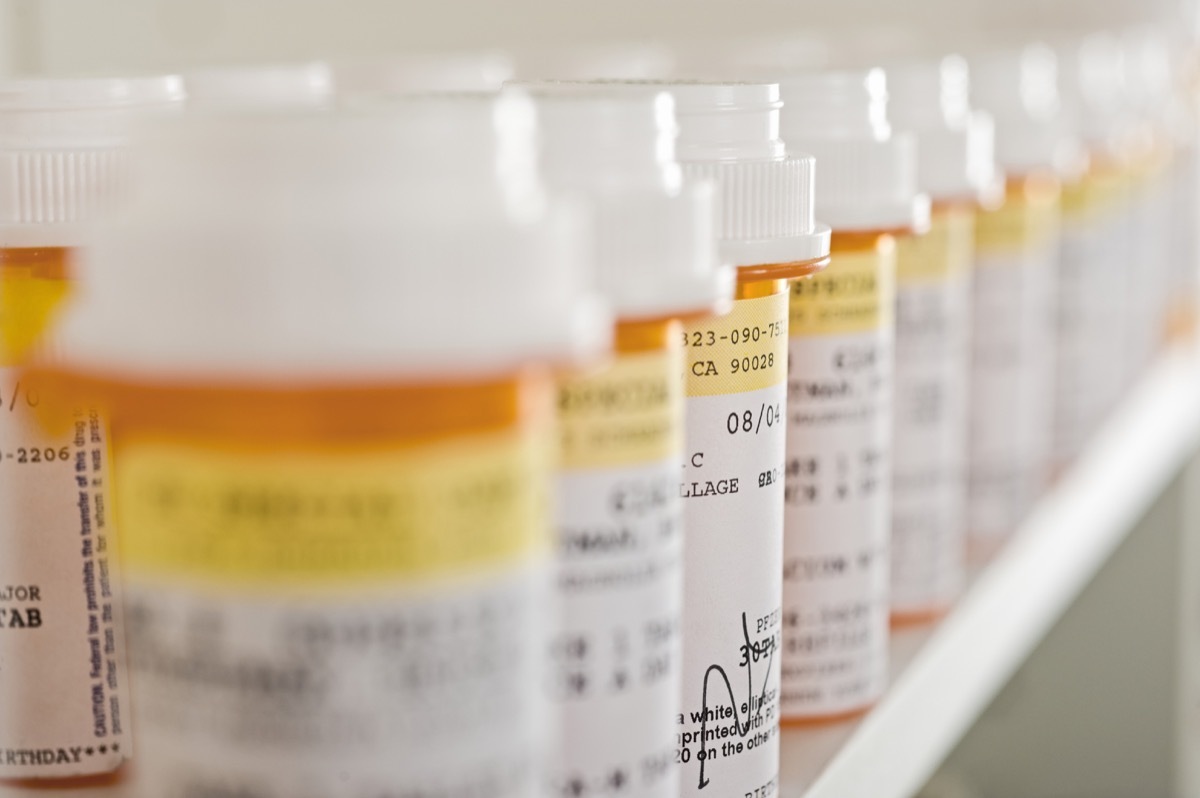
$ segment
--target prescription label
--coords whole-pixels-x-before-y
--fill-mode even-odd
[[[780,641],[785,424],[788,293],[783,291],[766,297],[737,300],[730,316],[688,325],[686,427],[681,490],[687,539],[685,555],[683,702],[678,718],[675,759],[680,768],[681,796],[775,795],[778,791]],[[766,364],[747,373],[742,363]]]
[[[57,778],[105,773],[116,769],[131,754],[122,608],[108,491],[109,462],[106,426],[96,412],[68,409],[65,430],[47,433],[34,416],[53,402],[69,409],[72,404],[42,391],[37,383],[17,367],[41,337],[70,284],[64,279],[42,279],[11,265],[0,269],[0,523],[0,759],[0,778]]]
[[[560,386],[558,397],[558,424],[561,443],[560,467],[566,469],[594,469],[675,458],[682,442],[681,416],[683,387],[679,379],[682,353],[675,341],[667,351],[622,355],[596,371],[567,379]]]
[[[965,575],[965,545],[964,522],[966,490],[971,281],[974,213],[968,209],[953,208],[935,213],[927,235],[898,240],[893,435],[891,598],[893,614],[921,614],[944,609],[960,591]]]
[[[129,725],[122,611],[108,490],[108,444],[105,424],[95,412],[75,411],[68,433],[48,434],[33,417],[38,407],[52,399],[14,368],[0,368],[0,505],[5,533],[0,536],[0,708],[0,777],[64,777],[113,771],[130,755]]]
[[[880,245],[880,250],[835,253],[828,268],[813,276],[792,282],[789,315],[789,337],[809,339],[813,336],[858,333],[891,326],[893,322],[895,267],[895,243],[889,239]],[[888,268],[881,268],[881,263],[886,263]]]
[[[894,245],[878,251],[834,253],[829,267],[810,282],[828,281],[838,288],[823,291],[802,281],[792,284],[791,319],[810,317],[832,297],[839,307],[864,309],[851,317],[872,320],[868,325],[790,331],[787,422],[788,442],[785,475],[785,534],[783,567],[782,706],[783,717],[808,718],[839,714],[863,708],[877,698],[886,686],[888,629],[890,408],[895,258]]]
[[[118,496],[123,522],[122,553],[128,566],[142,574],[252,585],[304,586],[339,585],[426,578],[516,559],[546,544],[542,495],[530,490],[546,460],[538,442],[513,434],[483,439],[459,440],[395,451],[238,452],[146,440],[121,448]]]
[[[973,327],[971,337],[971,359],[968,497],[968,526],[971,536],[988,550],[1017,528],[1049,477],[1052,422],[1054,351],[1054,272],[1059,242],[1054,234],[1057,208],[1052,196],[1045,202],[1029,202],[1022,193],[1010,192],[1008,202],[1001,209],[981,213],[977,219],[978,241],[973,290]]]
[[[682,502],[678,490],[683,420],[682,348],[675,338],[667,351],[620,355],[596,373],[567,380],[559,390],[560,427],[563,445],[557,496],[557,590],[560,619],[551,642],[551,690],[560,723],[561,746],[551,771],[551,795],[567,797],[610,794],[654,798],[676,798],[679,774],[674,762],[675,720],[679,712],[682,582]]]
[[[512,431],[394,449],[333,452],[240,451],[185,441],[127,440],[116,452],[119,506],[126,538],[130,656],[140,748],[134,793],[172,798],[206,795],[248,795],[275,798],[360,798],[365,795],[531,795],[540,783],[548,563],[545,507],[547,466],[542,438]]]
[[[1126,378],[1124,357],[1129,309],[1129,272],[1137,262],[1131,258],[1130,225],[1123,223],[1120,205],[1114,201],[1096,203],[1088,213],[1072,212],[1068,199],[1101,191],[1096,182],[1113,184],[1115,177],[1103,174],[1086,176],[1082,182],[1064,189],[1064,210],[1060,253],[1058,258],[1055,324],[1056,355],[1054,387],[1053,456],[1056,466],[1062,468],[1078,455],[1120,397]]]

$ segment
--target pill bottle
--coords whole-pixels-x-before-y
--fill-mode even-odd
[[[780,80],[783,103],[781,133],[787,147],[812,154],[817,161],[815,213],[832,228],[831,263],[824,272],[791,285],[789,334],[783,614],[781,711],[784,723],[826,722],[862,712],[884,692],[888,672],[891,408],[896,256],[896,239],[929,227],[929,199],[917,192],[917,141],[912,134],[893,133],[888,120],[886,74],[881,68],[810,73]]]
[[[79,251],[88,241],[88,226],[123,201],[128,180],[128,138],[139,117],[176,111],[183,100],[182,84],[177,77],[0,80],[0,273],[0,518],[0,628],[0,794],[17,796],[37,792],[104,794],[119,789],[125,762],[132,752],[120,586],[112,553],[112,517],[103,510],[109,475],[106,424],[81,402],[72,429],[49,433],[39,427],[34,412],[42,402],[72,402],[72,393],[56,394],[21,375],[74,286]]]
[[[1135,302],[1133,328],[1130,340],[1129,379],[1135,380],[1158,353],[1170,323],[1172,268],[1171,264],[1173,227],[1176,219],[1172,212],[1174,173],[1187,167],[1179,157],[1186,134],[1177,116],[1172,81],[1172,68],[1167,38],[1159,29],[1150,24],[1127,29],[1120,34],[1125,105],[1134,125],[1131,198],[1132,244],[1139,263],[1130,298]],[[1194,228],[1197,221],[1193,218],[1184,223]]]
[[[888,69],[889,115],[895,128],[918,136],[918,188],[932,198],[932,214],[928,233],[897,240],[897,266],[892,485],[891,602],[894,622],[916,622],[936,617],[949,608],[964,584],[966,555],[965,513],[968,440],[968,388],[970,376],[971,288],[975,217],[981,207],[992,207],[1002,196],[1002,186],[994,165],[992,120],[986,113],[970,108],[968,68],[963,58],[952,55],[930,60],[898,61]]]
[[[222,66],[213,66],[189,70],[183,74],[188,100],[188,107],[192,109],[247,109],[276,110],[288,108],[321,108],[331,104],[334,91],[332,69],[325,63],[317,61],[307,63]]]
[[[1130,124],[1121,104],[1122,67],[1118,41],[1105,33],[1057,42],[1059,88],[1066,125],[1083,145],[1087,165],[1080,177],[1063,182],[1061,248],[1059,255],[1056,322],[1055,401],[1053,428],[1053,468],[1059,473],[1076,458],[1122,394],[1128,374],[1131,295],[1135,264],[1141,261],[1132,251],[1130,220],[1131,171],[1129,165]]]
[[[1196,332],[1200,299],[1200,225],[1193,224],[1200,213],[1200,51],[1186,34],[1178,33],[1172,37],[1173,129],[1176,139],[1175,166],[1172,170],[1171,230],[1168,321],[1167,334],[1170,339],[1187,339]]]
[[[562,82],[519,85],[535,97],[542,126],[544,173],[551,188],[585,193],[596,214],[597,282],[616,319],[614,357],[604,365],[560,379],[557,404],[560,441],[556,506],[558,623],[551,641],[552,699],[559,711],[558,751],[549,774],[551,795],[573,796],[608,791],[646,798],[677,798],[679,785],[675,756],[676,720],[679,714],[684,532],[678,474],[683,454],[683,322],[725,309],[732,300],[735,272],[717,259],[713,186],[700,181],[685,185],[674,154],[677,131],[673,97],[667,92],[632,94],[600,84]]]
[[[1050,479],[1055,356],[1055,303],[1062,175],[1079,161],[1079,149],[1066,134],[1059,112],[1055,53],[1049,46],[1033,44],[1022,47],[979,51],[970,58],[972,104],[994,116],[996,160],[1006,176],[1004,204],[982,212],[977,216],[971,344],[970,418],[967,523],[972,553],[982,558],[995,550],[1020,524]]]
[[[685,442],[680,491],[684,504],[685,555],[682,704],[677,730],[677,755],[683,796],[769,794],[778,790],[779,744],[779,684],[782,583],[783,485],[789,280],[817,273],[828,263],[830,230],[813,218],[813,158],[787,151],[779,135],[780,94],[777,83],[680,82],[661,85],[675,97],[679,129],[677,154],[686,178],[714,181],[719,203],[718,232],[721,261],[737,265],[737,285],[732,310],[725,316],[685,323]]]
[[[570,204],[548,202],[533,164],[534,111],[528,98],[509,95],[418,99],[388,111],[190,114],[148,136],[140,151],[138,197],[98,241],[87,262],[87,284],[56,332],[62,361],[34,373],[97,398],[111,416],[116,513],[120,516],[137,746],[129,794],[138,798],[260,794],[312,798],[392,794],[527,796],[538,792],[546,734],[543,678],[548,608],[551,366],[595,355],[611,338],[611,320],[589,288],[587,220]]]

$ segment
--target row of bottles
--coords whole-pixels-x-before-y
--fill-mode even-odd
[[[1168,337],[1190,331],[1197,285],[1195,100],[1186,53],[1153,29],[951,55],[814,54],[812,45],[678,49],[675,68],[719,79],[629,79],[633,61],[516,80],[503,56],[202,70],[180,77],[0,81],[0,529],[0,794],[252,798],[772,796],[780,792],[780,730],[858,717],[886,692],[891,626],[932,622],[953,607],[972,563],[992,556],[1091,437]]]

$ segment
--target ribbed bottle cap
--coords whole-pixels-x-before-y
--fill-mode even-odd
[[[86,283],[61,324],[61,352],[80,367],[151,379],[345,380],[437,379],[506,373],[529,362],[568,361],[594,354],[609,342],[612,320],[593,291],[587,215],[569,201],[549,203],[536,177],[535,114],[527,97],[510,96],[417,98],[389,108],[327,113],[305,112],[191,114],[149,130],[139,163],[140,182],[134,199],[86,254]]]
[[[717,258],[713,185],[695,180],[685,184],[675,157],[675,142],[678,131],[672,95],[664,91],[636,94],[621,91],[607,83],[557,82],[516,85],[532,94],[538,103],[543,139],[543,164],[547,182],[554,188],[584,192],[596,207],[597,281],[618,318],[651,318],[713,310],[731,299],[735,276],[732,267],[722,267]]]
[[[819,167],[816,177],[816,214],[836,232],[925,228],[929,220],[929,197],[918,192],[916,139],[911,133],[893,133],[888,119],[886,75],[882,69],[798,74],[780,81],[782,99],[781,134],[788,147],[813,154]]]
[[[508,54],[500,51],[486,50],[474,52],[460,52],[352,59],[332,62],[336,92],[342,97],[366,94],[403,94],[433,92],[472,92],[495,91],[514,76],[514,61]]]
[[[1057,58],[1052,48],[1041,43],[1022,46],[985,50],[970,56],[972,104],[992,114],[996,125],[996,157],[1001,169],[1020,174],[1042,169],[1051,169],[1068,176],[1079,173],[1082,163],[1082,150],[1077,140],[1070,135],[1062,111],[1058,88]]]
[[[889,114],[895,129],[914,132],[917,137],[919,152],[918,181],[921,190],[928,193],[934,201],[965,199],[993,202],[1003,190],[1003,181],[995,166],[993,119],[987,113],[971,109],[969,98],[970,79],[966,61],[956,54],[934,59],[909,61],[888,66]]]
[[[1169,39],[1161,29],[1148,25],[1128,29],[1120,36],[1124,56],[1126,80],[1125,87],[1128,105],[1142,118],[1151,123],[1162,126],[1167,124],[1168,118],[1173,109],[1173,79]]]
[[[88,225],[119,202],[128,182],[128,159],[126,148],[131,130],[141,116],[180,109],[184,95],[182,79],[172,76],[128,78],[35,78],[0,80],[0,247],[73,246],[83,243]]]
[[[793,263],[822,258],[829,254],[829,226],[814,222],[813,205],[814,160],[810,155],[788,154],[779,135],[780,88],[775,83],[695,82],[625,82],[629,90],[667,90],[674,96],[680,131],[675,150],[686,178],[712,181],[718,189],[718,231],[721,260],[741,267]]]
[[[331,68],[321,61],[308,63],[207,67],[187,71],[184,76],[189,108],[259,108],[268,109],[325,107],[331,102],[333,94],[333,78]]]

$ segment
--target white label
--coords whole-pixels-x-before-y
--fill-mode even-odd
[[[610,794],[640,798],[677,798],[679,772],[674,763],[675,720],[679,712],[680,693],[682,577],[682,501],[677,490],[683,418],[682,350],[676,329],[669,329],[670,341],[666,349],[620,354],[599,370],[565,379],[559,391],[560,467],[557,502],[559,623],[551,646],[553,697],[561,719],[560,749],[549,774],[551,791],[564,798]]]
[[[957,209],[935,215],[928,235],[899,241],[894,387],[891,605],[894,616],[924,616],[946,610],[957,595],[965,579],[965,521],[970,312],[970,262],[973,250],[972,213]]]
[[[783,472],[785,438],[787,291],[759,299],[738,300],[730,316],[689,327],[689,374],[682,493],[685,503],[685,572],[683,705],[679,719],[676,757],[681,767],[681,795],[768,798],[778,792],[779,740],[779,656],[782,580]]]
[[[15,369],[0,368],[0,503],[5,533],[0,536],[0,778],[57,778],[114,771],[132,753],[128,733],[124,639],[121,604],[107,497],[107,446],[105,425],[95,413],[79,412],[71,419],[71,430],[54,437],[41,430],[32,413],[43,398],[34,387],[19,380]]]
[[[830,268],[810,280],[795,283],[792,290],[788,374],[788,444],[785,477],[785,533],[781,708],[784,718],[820,718],[864,709],[884,691],[887,676],[888,630],[890,428],[895,250],[889,241],[878,250],[834,254]]]
[[[136,798],[375,798],[398,796],[525,798],[538,792],[543,776],[548,579],[546,499],[548,469],[541,441],[514,429],[394,447],[243,450],[181,439],[123,436],[115,458],[127,574],[131,662],[140,757],[131,789]]]
[[[1053,275],[1052,250],[1030,246],[1016,252],[979,255],[975,266],[970,398],[970,447],[968,489],[968,524],[971,534],[981,540],[994,541],[1012,532],[1027,513],[1045,483],[1048,473],[1051,401],[1050,365],[1053,361],[1051,279]]]
[[[678,794],[678,771],[674,764],[675,719],[679,711],[680,617],[682,598],[682,542],[677,462],[662,462],[642,467],[566,473],[559,477],[559,548],[558,591],[562,621],[552,646],[555,696],[560,710],[562,744],[550,784],[555,794],[569,797],[602,794],[672,798]]]
[[[535,793],[538,774],[530,756],[530,740],[537,735],[537,702],[515,684],[534,685],[538,646],[530,645],[535,619],[529,610],[545,595],[531,593],[530,573],[430,585],[427,590],[351,600],[343,597],[271,599],[253,595],[221,595],[132,580],[128,587],[132,661],[137,679],[136,715],[141,730],[134,793],[138,798],[192,798],[196,796],[237,796],[241,798],[370,798],[411,795],[522,798]]]
[[[1058,272],[1056,331],[1054,431],[1054,461],[1060,468],[1076,457],[1119,397],[1125,380],[1123,353],[1124,317],[1119,237],[1122,230],[1110,214],[1102,218],[1069,220],[1064,224]]]

